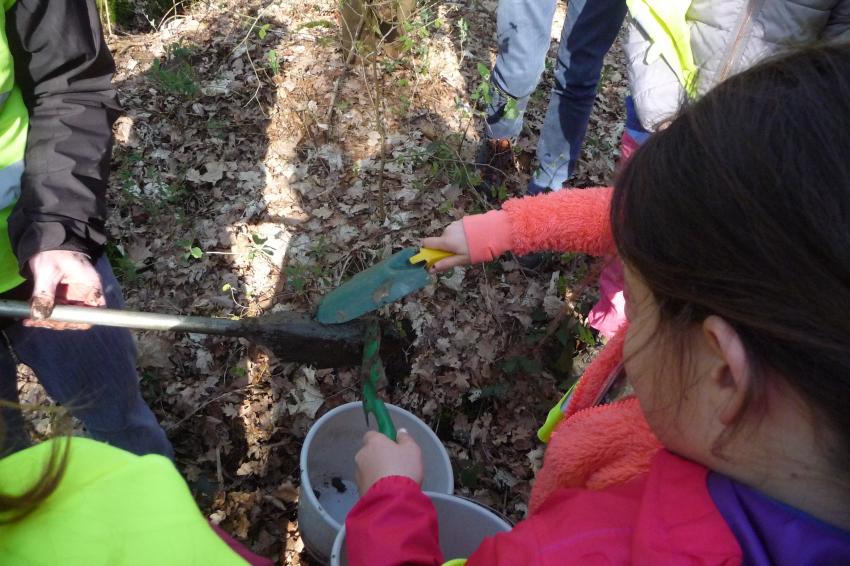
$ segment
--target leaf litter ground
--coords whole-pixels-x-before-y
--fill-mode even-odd
[[[482,126],[472,94],[483,81],[478,63],[489,69],[495,57],[495,2],[440,2],[420,9],[413,25],[414,47],[376,68],[355,60],[348,69],[337,36],[335,1],[233,0],[225,6],[200,1],[150,31],[120,34],[109,39],[118,67],[115,81],[127,113],[117,124],[110,193],[110,259],[123,284],[129,309],[238,318],[282,311],[311,312],[320,297],[353,274],[404,246],[414,246],[452,221],[488,207],[466,183]],[[554,256],[536,273],[524,273],[513,259],[453,271],[415,295],[380,312],[411,334],[410,372],[382,390],[384,398],[417,414],[436,431],[452,456],[458,492],[487,504],[516,521],[524,516],[531,483],[544,451],[534,435],[550,407],[581,371],[597,348],[597,339],[581,322],[594,300],[596,263],[581,255]],[[296,517],[299,486],[298,453],[309,425],[330,408],[358,399],[359,375],[355,369],[322,370],[277,362],[272,354],[243,340],[194,335],[140,332],[136,334],[143,393],[175,445],[177,463],[206,514],[258,552],[285,564],[311,564],[300,539]],[[626,83],[619,41],[608,57],[574,186],[592,186],[611,182],[622,128]],[[546,107],[555,43],[542,82],[532,99],[517,157],[519,170],[510,175],[501,196],[521,196]],[[49,403],[30,373],[23,367],[19,377],[22,403]],[[34,437],[50,434],[49,414],[42,412],[30,416]],[[564,14],[561,5],[552,33],[557,39]],[[331,120],[326,119],[337,83],[339,87]]]

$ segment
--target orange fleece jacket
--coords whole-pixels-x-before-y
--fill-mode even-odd
[[[522,255],[539,251],[581,252],[597,256],[614,255],[616,250],[611,233],[609,215],[612,188],[573,189],[509,200],[504,203],[501,210],[465,217],[463,223],[471,258],[473,263],[490,261],[509,251]]]
[[[535,513],[546,499],[559,488],[576,487],[598,490],[627,481],[648,470],[652,458],[661,446],[644,419],[637,399],[633,397],[602,406],[597,405],[613,375],[622,364],[622,349],[627,328],[625,324],[600,353],[581,378],[565,409],[565,417],[554,430],[531,494],[530,513]],[[543,250],[587,253],[593,255],[612,255],[616,253],[609,220],[612,188],[569,189],[568,190],[505,201],[501,210],[465,217],[463,223],[472,262],[491,261],[509,250],[521,255]]]

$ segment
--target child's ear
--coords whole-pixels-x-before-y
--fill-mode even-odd
[[[709,375],[712,397],[716,399],[717,415],[722,424],[729,425],[736,421],[744,407],[747,394],[751,386],[751,374],[746,350],[740,337],[733,327],[721,317],[712,314],[703,321],[702,329],[712,356],[711,371]]]

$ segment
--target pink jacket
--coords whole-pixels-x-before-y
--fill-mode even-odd
[[[543,466],[536,478],[530,504],[531,517],[511,533],[497,538],[500,553],[505,553],[505,546],[516,545],[524,553],[528,544],[553,544],[562,536],[545,525],[564,525],[560,514],[574,512],[549,503],[562,500],[566,493],[585,503],[594,497],[583,489],[598,490],[615,489],[615,497],[621,497],[620,487],[648,471],[652,459],[661,447],[643,417],[636,399],[628,399],[604,406],[595,406],[611,375],[621,363],[625,326],[588,367],[568,403],[563,421],[555,428],[548,445]],[[506,201],[501,210],[464,218],[464,227],[473,263],[489,261],[510,250],[520,255],[541,250],[578,251],[596,255],[614,255],[615,249],[609,224],[610,187],[563,191]],[[440,559],[435,534],[423,527],[423,520],[436,529],[433,509],[414,484],[401,478],[388,478],[377,483],[353,510],[346,522],[349,535],[349,557],[361,564],[438,564]],[[387,540],[411,542],[400,546],[428,550],[414,560],[408,557],[398,562],[380,560],[369,562],[369,546],[384,552],[388,545],[380,545],[374,535],[384,536],[384,524],[399,527]],[[639,483],[629,488],[630,506],[639,506]],[[483,549],[476,556],[480,563],[501,563],[491,560]],[[411,530],[407,516],[419,515],[419,527]],[[534,534],[529,541],[521,542],[531,530]]]
[[[585,371],[566,407],[564,420],[556,427],[548,444],[542,469],[538,473],[531,495],[530,509],[533,514],[558,488],[576,488],[600,489],[627,481],[648,470],[651,458],[661,446],[646,423],[636,399],[628,399],[609,405],[595,407],[612,374],[622,362],[622,347],[626,329],[624,325]],[[609,256],[616,253],[610,226],[609,213],[612,188],[600,188],[564,190],[543,195],[507,200],[501,210],[464,217],[464,227],[473,263],[490,261],[509,251],[521,255],[542,250],[551,250]]]
[[[554,429],[532,491],[529,517],[511,531],[488,539],[470,556],[467,565],[662,564],[714,565],[741,564],[744,557],[750,564],[850,563],[850,533],[843,533],[802,513],[664,450],[649,428],[634,397],[599,406],[600,396],[621,364],[625,325],[589,366],[566,405],[565,417]],[[473,261],[486,261],[511,250],[521,254],[541,250],[581,251],[611,256],[615,251],[608,220],[611,190],[603,188],[565,191],[507,201],[502,210],[463,219]],[[355,566],[438,565],[446,559],[465,557],[443,557],[439,549],[436,512],[415,482],[403,477],[388,477],[377,482],[354,507],[346,519],[348,563]]]
[[[714,504],[706,486],[707,469],[662,450],[655,457],[649,472],[625,483],[596,492],[575,488],[558,490],[529,518],[519,523],[512,531],[489,538],[469,557],[466,566],[495,565],[514,566],[526,564],[545,566],[616,564],[683,566],[733,565],[741,563],[741,548]],[[437,541],[437,522],[434,507],[415,482],[407,478],[395,476],[382,479],[354,506],[346,521],[346,532],[348,563],[352,566],[438,566],[448,559],[464,557],[443,557]]]

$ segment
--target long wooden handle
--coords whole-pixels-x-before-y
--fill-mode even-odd
[[[240,335],[245,331],[243,321],[219,318],[177,315],[66,305],[56,305],[49,320],[61,322],[97,325],[146,330],[192,332],[208,334],[227,335]],[[24,319],[30,317],[30,307],[28,302],[0,300],[0,317]]]

